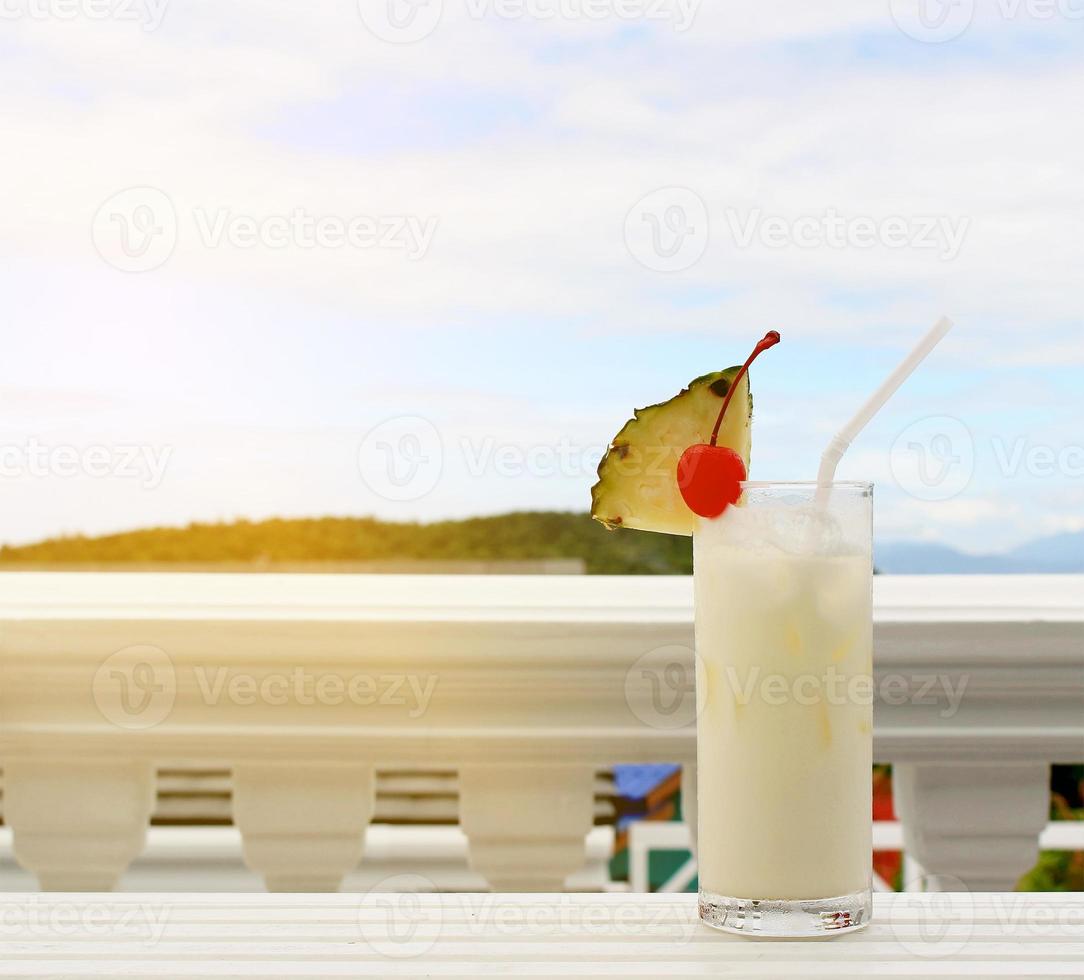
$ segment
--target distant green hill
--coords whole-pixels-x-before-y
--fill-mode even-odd
[[[98,537],[61,537],[30,545],[0,547],[0,564],[31,568],[38,565],[164,563],[248,563],[273,566],[280,563],[425,560],[517,561],[567,558],[582,559],[589,574],[690,574],[692,565],[691,539],[651,533],[607,530],[584,514],[557,512],[520,512],[496,516],[431,523],[392,523],[369,518],[276,519],[259,522],[240,521],[228,524],[194,524],[181,528],[153,528]]]

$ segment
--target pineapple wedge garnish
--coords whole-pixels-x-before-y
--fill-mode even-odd
[[[740,366],[698,377],[669,401],[639,409],[614,438],[598,469],[599,480],[592,489],[592,516],[610,529],[629,528],[690,536],[699,521],[683,500],[677,481],[677,466],[683,452],[690,446],[708,441],[732,381],[740,372]],[[747,373],[742,379],[720,427],[717,444],[731,448],[741,456],[748,472],[751,435],[752,401]]]

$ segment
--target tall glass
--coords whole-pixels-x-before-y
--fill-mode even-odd
[[[694,536],[695,625],[698,697],[698,856],[701,918],[709,925],[736,933],[766,936],[816,936],[860,928],[871,920],[872,614],[872,487],[863,483],[835,483],[818,493],[815,483],[745,483],[741,501],[716,519],[702,520]]]

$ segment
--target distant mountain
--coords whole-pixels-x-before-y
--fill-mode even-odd
[[[989,554],[970,554],[942,545],[907,542],[886,542],[875,547],[875,563],[879,571],[890,574],[1084,573],[1084,531],[1056,535],[1034,540],[1005,553]]]
[[[590,574],[688,574],[692,567],[691,538],[629,531],[608,531],[583,513],[521,512],[487,517],[424,524],[388,522],[367,518],[280,519],[145,529],[98,537],[68,536],[22,546],[0,546],[0,569],[167,567],[189,571],[194,566],[238,570],[352,570],[361,562],[440,567],[432,563],[483,563],[532,562],[578,559]],[[875,549],[875,564],[881,573],[931,573],[1084,572],[1084,532],[1039,539],[1004,554],[973,555],[940,545],[909,542],[880,542]]]
[[[1057,535],[1041,538],[1014,549],[1010,554],[1015,562],[1038,564],[1055,571],[1084,571],[1084,531]]]
[[[521,512],[424,524],[382,521],[370,518],[279,519],[144,529],[97,537],[69,536],[21,546],[0,546],[0,569],[122,568],[151,565],[189,571],[194,565],[228,567],[230,571],[291,569],[308,563],[313,571],[330,571],[329,562],[346,569],[356,562],[424,563],[430,572],[436,562],[510,562],[579,559],[589,574],[689,574],[692,566],[691,538],[659,534],[607,530],[584,513]]]

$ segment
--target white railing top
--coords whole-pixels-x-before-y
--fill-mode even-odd
[[[692,582],[688,576],[394,575],[234,573],[0,572],[0,622],[20,619],[111,618],[305,619],[382,621],[406,619],[427,621],[510,620],[656,622],[688,622],[692,614]],[[1084,575],[887,575],[874,578],[874,615],[877,622],[1039,622],[1084,624]]]
[[[686,761],[694,756],[692,591],[685,577],[280,575],[276,574],[7,573],[0,575],[0,755],[33,752],[137,753],[155,760],[233,762],[237,757],[302,758],[340,750],[382,762],[459,764],[468,760],[574,760],[603,766],[623,761]],[[1076,762],[1084,759],[1084,576],[878,576],[875,581],[875,681],[890,681],[893,700],[881,696],[875,703],[875,752],[879,761],[923,760]],[[298,668],[341,689],[359,679],[366,698],[331,703],[290,700],[290,680]],[[155,693],[154,724],[116,723],[128,696]],[[283,704],[250,694],[267,681]],[[150,687],[137,669],[144,660],[157,670]]]

